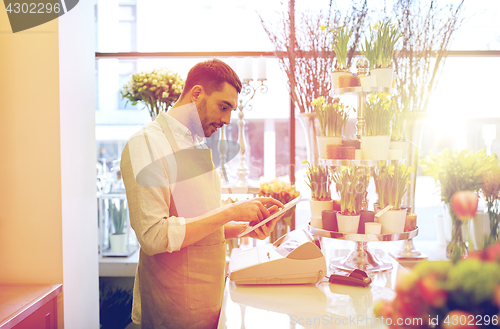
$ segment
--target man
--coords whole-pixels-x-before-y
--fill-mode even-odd
[[[260,221],[284,205],[271,198],[259,198],[220,207],[220,179],[213,165],[210,151],[203,142],[203,137],[209,137],[219,128],[230,123],[231,112],[236,109],[237,99],[242,86],[238,77],[232,69],[222,61],[215,59],[197,64],[189,71],[183,92],[175,105],[166,113],[160,113],[156,120],[131,137],[122,152],[121,169],[127,196],[131,224],[141,245],[139,262],[135,280],[132,319],[143,328],[216,328],[221,305],[224,285],[225,251],[225,239],[233,238],[251,223]],[[255,238],[264,239],[273,229],[278,218],[248,235]],[[268,210],[265,205],[273,205]]]

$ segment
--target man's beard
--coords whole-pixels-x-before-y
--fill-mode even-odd
[[[204,136],[208,138],[209,137],[213,134],[212,129],[212,125],[209,123],[205,121],[201,121],[202,117],[204,119],[202,120],[207,120],[207,112],[206,101],[204,98],[197,106],[198,112],[200,116],[200,121],[201,123]]]

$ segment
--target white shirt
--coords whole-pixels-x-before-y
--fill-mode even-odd
[[[186,221],[184,217],[171,216],[169,212],[171,196],[170,183],[175,181],[177,170],[177,165],[174,156],[168,156],[173,154],[172,148],[158,122],[154,121],[130,137],[122,153],[121,169],[126,191],[131,225],[136,234],[142,250],[149,255],[165,252],[171,252],[179,250],[184,240],[186,229]],[[180,149],[195,147],[200,148],[207,148],[206,144],[201,144],[204,139],[191,133],[189,129],[167,113],[161,112],[165,119]],[[134,288],[134,299],[132,317],[135,323],[140,323],[140,297],[138,272],[136,272]],[[162,170],[151,171],[157,175],[149,174],[137,177],[142,171],[151,168],[158,168],[158,164]],[[165,167],[161,166],[161,158],[165,160]]]

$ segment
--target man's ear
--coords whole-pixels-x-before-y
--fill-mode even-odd
[[[199,85],[196,85],[192,87],[190,92],[191,98],[191,102],[197,102],[204,93],[204,91],[203,86]]]

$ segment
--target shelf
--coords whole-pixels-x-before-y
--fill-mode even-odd
[[[313,227],[309,225],[309,231],[314,235],[323,237],[343,240],[363,242],[378,241],[398,241],[405,240],[416,237],[418,234],[418,228],[412,231],[395,234],[362,234],[346,233],[330,231],[317,228]]]
[[[396,93],[396,89],[394,88],[380,87],[347,87],[345,88],[332,89],[331,92],[331,96],[336,95],[348,93],[375,92],[385,92],[394,94]]]
[[[338,167],[343,166],[353,166],[368,167],[385,166],[391,164],[396,165],[400,163],[405,161],[405,159],[397,160],[357,160],[335,159],[325,159],[319,158],[319,164],[321,165]]]

